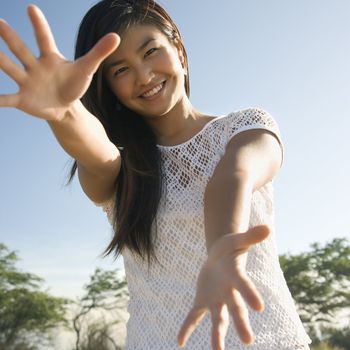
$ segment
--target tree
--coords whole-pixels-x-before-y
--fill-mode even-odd
[[[113,327],[124,321],[125,316],[123,314],[129,295],[125,278],[116,271],[107,271],[97,268],[94,273],[90,278],[90,282],[84,287],[86,293],[79,301],[79,310],[73,320],[73,325],[76,335],[76,345],[75,350],[106,349],[112,348],[118,350],[121,348],[117,341],[110,335]],[[109,320],[104,320],[107,316]]]
[[[67,299],[54,297],[41,290],[42,279],[32,274],[20,271],[16,266],[18,259],[18,255],[14,252],[9,250],[4,244],[0,244],[0,350],[34,350],[38,348],[38,345],[49,342],[49,331],[58,325],[67,323],[65,316],[66,311],[65,306],[69,303]]]
[[[288,254],[280,256],[280,262],[288,285],[298,308],[299,314],[303,322],[311,334],[319,333],[321,329],[328,325],[334,327],[338,320],[339,311],[348,309],[350,306],[350,247],[347,238],[336,238],[323,246],[317,243],[311,245],[312,251],[295,255]]]
[[[345,350],[350,350],[350,331],[349,327],[344,327],[346,328],[339,329],[335,329],[333,328],[324,330],[325,336],[327,341],[330,345],[340,347]]]

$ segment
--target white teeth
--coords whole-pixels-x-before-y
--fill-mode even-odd
[[[146,97],[150,97],[153,96],[161,90],[163,86],[163,83],[161,83],[161,84],[157,86],[151,90],[143,94],[142,96]]]

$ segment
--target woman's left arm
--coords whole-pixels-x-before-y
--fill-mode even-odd
[[[226,234],[244,232],[248,229],[250,211],[251,199],[253,192],[272,180],[280,168],[282,160],[282,156],[281,147],[276,137],[268,131],[263,129],[255,129],[242,132],[231,139],[226,148],[226,152],[218,164],[207,186],[205,194],[205,206],[204,210],[205,218],[205,230],[208,252],[212,245],[217,239]]]
[[[190,311],[178,335],[178,342],[180,346],[184,345],[189,337],[209,310],[212,318],[212,344],[213,350],[224,350],[224,340],[228,329],[229,313],[232,317],[238,334],[243,343],[249,344],[253,342],[253,335],[249,323],[245,302],[255,311],[263,311],[263,301],[254,285],[245,272],[245,264],[247,252],[251,246],[262,241],[269,235],[270,229],[265,225],[257,226],[248,230],[252,196],[253,192],[273,179],[280,167],[282,160],[281,147],[276,137],[269,131],[262,129],[255,129],[242,132],[233,137],[227,145],[225,154],[218,164],[207,186],[204,199],[205,229],[208,257],[200,272],[197,283],[197,291],[193,307]]]

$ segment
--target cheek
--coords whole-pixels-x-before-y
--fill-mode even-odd
[[[130,94],[131,89],[130,82],[128,82],[128,79],[124,78],[126,79],[116,79],[115,81],[111,81],[109,82],[109,86],[111,90],[118,99],[123,103]]]
[[[170,60],[169,61],[169,65],[171,68],[171,70],[177,85],[179,89],[182,89],[183,85],[184,87],[184,82],[185,76],[183,67],[180,60],[179,60],[178,56],[172,56]]]
[[[163,52],[157,56],[153,63],[156,70],[160,70],[167,71],[171,73],[179,74],[182,70],[182,66],[180,61],[175,51],[168,49],[168,50]]]

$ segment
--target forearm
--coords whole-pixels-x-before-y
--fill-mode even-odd
[[[205,231],[207,250],[209,251],[214,242],[225,234],[243,233],[248,229],[251,207],[251,202],[253,187],[248,177],[243,174],[234,174],[226,172],[221,172],[211,179],[207,187],[205,195],[205,205],[204,209],[205,221]]]
[[[117,148],[109,139],[100,121],[95,117],[78,101],[71,108],[60,121],[47,121],[59,143],[66,152],[91,173],[97,175],[101,173],[120,156],[119,152]]]

